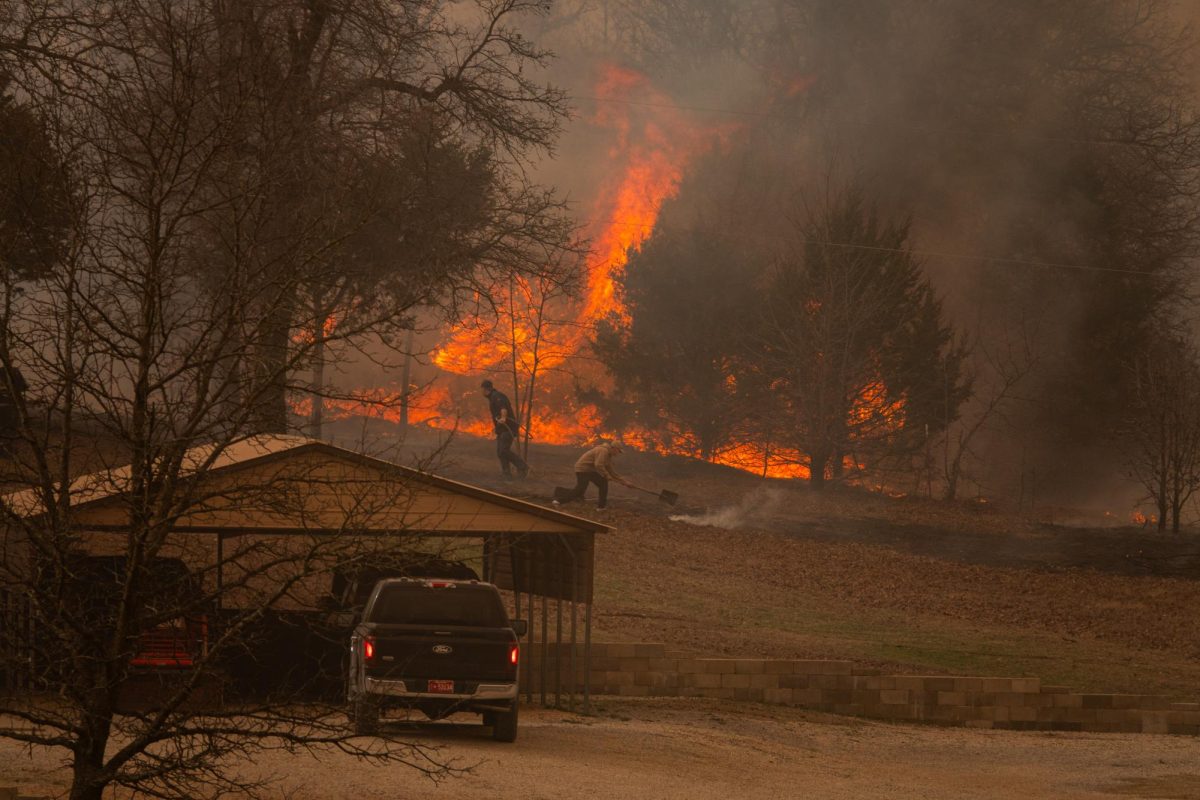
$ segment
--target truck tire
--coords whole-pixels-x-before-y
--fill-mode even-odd
[[[517,739],[518,725],[518,704],[514,701],[510,712],[491,712],[492,735],[494,740],[502,742],[513,742]]]
[[[359,696],[351,702],[350,714],[354,732],[358,735],[373,735],[378,732],[379,724],[379,714],[380,710],[377,701],[372,698]]]

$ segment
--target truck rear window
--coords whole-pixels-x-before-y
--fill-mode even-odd
[[[418,585],[405,586],[384,586],[371,609],[368,622],[388,624],[441,625],[450,626],[506,627],[508,623],[499,595],[491,588],[466,586],[435,588]]]

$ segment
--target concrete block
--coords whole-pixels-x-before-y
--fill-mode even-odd
[[[1012,687],[1011,691],[1027,693],[1039,693],[1041,688],[1041,682],[1039,678],[1033,677],[1025,677],[1011,679]]]
[[[1142,714],[1140,731],[1145,733],[1162,734],[1168,734],[1170,729],[1167,712],[1159,711],[1150,711]]]
[[[880,690],[880,703],[886,705],[902,704],[907,705],[910,699],[909,691],[897,689]]]
[[[649,686],[629,685],[621,685],[618,694],[622,696],[651,696],[651,690]]]
[[[819,689],[807,688],[784,690],[792,692],[793,701],[798,704],[806,706],[815,706],[824,705],[826,698],[826,693]]]
[[[760,689],[779,689],[779,676],[774,674],[767,674],[754,674],[750,675],[750,687]]]
[[[721,676],[721,688],[750,688],[751,680],[751,676],[746,674],[724,673]]]
[[[610,658],[632,658],[637,656],[637,645],[630,643],[610,643],[604,646],[604,656]]]
[[[697,673],[688,675],[685,684],[704,689],[711,688],[715,688],[721,686],[721,675],[713,673]]]
[[[929,721],[944,723],[948,723],[956,721],[956,707],[947,705],[945,706],[933,706],[926,709],[925,718]]]
[[[852,668],[851,662],[839,661],[811,660],[801,660],[795,662],[795,672],[802,674],[827,675],[850,675]]]
[[[789,660],[766,660],[764,663],[764,672],[771,674],[792,674],[795,670],[795,661]]]
[[[735,662],[735,672],[739,674],[760,674],[764,673],[764,661],[761,659],[737,659]]]
[[[736,659],[703,659],[698,661],[703,667],[706,672],[718,674],[733,673],[736,671]]]
[[[1073,708],[1082,708],[1083,704],[1083,695],[1076,693],[1055,694],[1053,698],[1054,707]]]
[[[950,706],[966,705],[966,693],[958,691],[939,691],[937,694],[937,705]]]
[[[1113,695],[1107,694],[1082,694],[1082,707],[1086,709],[1112,709]]]
[[[766,688],[764,691],[764,702],[785,705],[789,705],[793,703],[793,690],[789,689],[771,688]]]
[[[653,643],[647,644],[634,644],[635,651],[634,656],[641,658],[661,658],[665,657],[666,645]]]
[[[705,672],[704,662],[696,659],[681,659],[676,662],[676,671],[682,674],[691,674]]]
[[[648,665],[649,671],[660,672],[678,672],[679,660],[668,658],[650,658]]]
[[[782,688],[805,689],[810,687],[810,681],[813,676],[797,674],[783,674],[778,676],[778,685]]]
[[[620,671],[618,672],[607,672],[605,682],[610,685],[634,685],[634,673],[630,672]]]
[[[989,692],[1009,692],[1013,691],[1013,679],[1009,678],[983,678],[982,691]]]
[[[1007,707],[1008,719],[1015,721],[1025,721],[1032,722],[1038,720],[1038,709],[1031,706],[1017,705]]]

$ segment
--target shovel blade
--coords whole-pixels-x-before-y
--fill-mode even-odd
[[[674,506],[678,500],[678,494],[668,490],[662,490],[659,495],[659,500],[669,505]]]

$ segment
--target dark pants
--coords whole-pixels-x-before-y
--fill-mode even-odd
[[[512,450],[515,437],[510,430],[497,433],[497,453],[504,475],[511,475],[511,466],[515,466],[522,477],[529,470],[525,461]]]
[[[585,495],[589,483],[594,483],[599,491],[598,507],[605,507],[607,502],[608,485],[609,481],[606,477],[596,472],[576,472],[577,482],[575,488],[568,490],[562,490],[556,489],[555,495],[562,503],[582,499]]]

